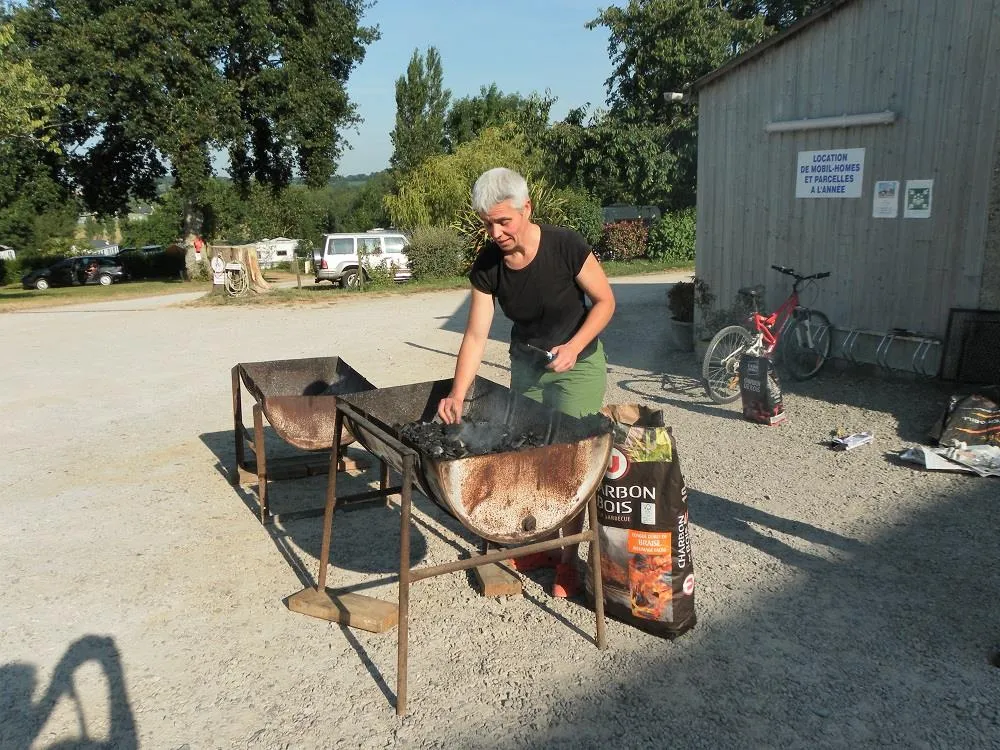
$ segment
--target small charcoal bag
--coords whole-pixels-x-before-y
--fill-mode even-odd
[[[771,426],[779,424],[786,419],[780,385],[774,363],[767,357],[744,354],[740,359],[739,370],[739,385],[744,417],[749,421]]]

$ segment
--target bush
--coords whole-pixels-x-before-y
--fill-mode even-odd
[[[577,230],[587,241],[590,246],[594,248],[598,247],[602,238],[604,225],[600,202],[587,193],[569,189],[559,191],[560,197],[564,198],[563,210],[566,216],[565,224]]]
[[[652,227],[649,233],[647,254],[650,259],[664,261],[690,262],[695,259],[696,217],[693,207],[665,214]]]
[[[47,268],[65,257],[61,254],[40,253],[33,251],[27,251],[19,254],[15,260],[0,260],[0,284],[19,284],[23,275],[40,268]]]
[[[20,279],[27,271],[27,269],[23,269],[20,259],[15,259],[11,260],[5,259],[0,259],[0,285],[14,284],[19,283]]]
[[[648,229],[642,221],[621,221],[605,225],[600,248],[600,255],[603,260],[624,261],[631,260],[645,256],[647,251]]]
[[[404,251],[407,256],[410,268],[415,279],[446,278],[462,276],[468,271],[469,263],[465,254],[466,244],[462,236],[453,228],[428,226],[415,229],[410,238],[410,242]]]
[[[668,306],[674,320],[685,322],[693,322],[695,302],[695,282],[682,282],[674,283],[668,292]]]
[[[184,248],[176,244],[166,249],[152,252],[132,251],[121,253],[116,257],[132,280],[137,280],[154,278],[169,279],[183,278],[185,271],[185,260],[186,252]]]
[[[188,281],[197,282],[204,282],[212,280],[213,274],[209,262],[205,260],[201,260],[193,263],[187,270]]]
[[[359,263],[364,272],[361,278],[361,288],[386,288],[394,284],[397,265],[393,262],[382,264],[371,260],[371,252],[359,242],[358,253]]]

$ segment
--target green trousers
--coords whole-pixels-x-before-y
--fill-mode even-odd
[[[542,367],[538,361],[515,356],[511,357],[511,389],[549,407],[574,417],[578,417],[598,413],[603,406],[607,377],[607,364],[602,342],[598,341],[595,351],[586,357],[578,360],[572,369],[563,373],[556,373]]]

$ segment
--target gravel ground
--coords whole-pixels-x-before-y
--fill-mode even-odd
[[[254,517],[254,486],[235,490],[224,475],[234,462],[228,370],[235,362],[339,355],[379,387],[450,377],[467,309],[463,291],[357,298],[311,307],[166,307],[177,299],[120,302],[0,315],[0,344],[8,359],[0,374],[0,439],[4,452],[0,501],[0,560],[6,584],[0,594],[0,747],[301,748],[879,747],[940,748],[1000,746],[1000,672],[987,659],[1000,640],[996,522],[1000,480],[926,472],[895,461],[893,452],[920,441],[949,393],[945,386],[834,368],[806,384],[786,384],[787,424],[770,429],[743,422],[736,408],[712,405],[698,386],[696,356],[669,350],[664,291],[676,274],[614,280],[620,308],[605,339],[611,369],[608,402],[640,401],[664,408],[676,435],[690,497],[699,625],[672,643],[609,620],[607,651],[593,647],[593,615],[580,601],[552,600],[545,592],[552,573],[529,574],[521,598],[480,598],[462,573],[421,581],[412,589],[408,716],[393,713],[396,631],[373,635],[290,612],[283,601],[316,575],[321,523],[314,517],[263,528]],[[330,582],[393,600],[399,514],[395,506],[344,511],[336,519]],[[417,497],[413,554],[423,563],[446,563],[475,544],[470,535],[426,499]],[[321,504],[325,477],[271,484],[274,511]],[[875,443],[845,454],[829,451],[822,442],[835,427],[876,432]],[[506,383],[505,325],[498,322],[480,374]],[[351,489],[375,481],[367,472],[343,481]]]

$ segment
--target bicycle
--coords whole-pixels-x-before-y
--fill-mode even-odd
[[[802,284],[829,277],[830,271],[802,276],[789,267],[771,265],[772,269],[795,279],[790,295],[772,314],[765,316],[758,311],[759,289],[748,290],[755,308],[746,325],[732,325],[724,328],[714,335],[707,349],[702,368],[703,384],[710,398],[718,404],[727,404],[739,398],[739,361],[746,352],[755,356],[769,356],[776,351],[781,343],[780,352],[784,366],[795,380],[805,380],[817,375],[829,356],[831,347],[831,324],[824,313],[800,305],[799,289]]]

